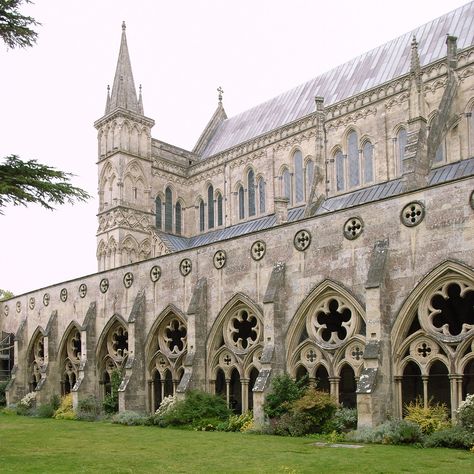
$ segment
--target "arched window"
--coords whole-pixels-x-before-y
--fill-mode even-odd
[[[335,155],[336,177],[336,187],[337,191],[341,191],[344,190],[345,186],[344,168],[344,155],[343,155],[341,150],[338,150]]]
[[[253,217],[256,213],[255,194],[255,176],[254,172],[251,168],[248,172],[247,178],[248,184],[248,215]]]
[[[298,203],[304,200],[304,193],[303,170],[303,162],[301,150],[297,150],[294,154],[293,158],[294,162],[295,184],[295,198],[297,203]]]
[[[204,203],[201,199],[199,205],[199,228],[200,232],[204,232],[205,228],[205,218]]]
[[[172,196],[172,192],[171,190],[168,186],[165,191],[165,232],[172,232],[173,224],[172,226],[173,211]]]
[[[292,193],[291,180],[291,176],[290,171],[286,169],[283,173],[282,178],[283,176],[283,196],[287,198],[288,198],[290,206],[292,203]]]
[[[175,208],[175,227],[176,233],[177,235],[181,235],[182,231],[182,208],[180,202],[177,202]]]
[[[155,223],[156,229],[161,230],[162,228],[162,203],[161,199],[158,195],[155,199],[155,207],[156,211],[155,218]]]
[[[217,195],[217,224],[218,226],[222,226],[223,224],[223,201],[222,196],[219,192]]]
[[[209,229],[214,228],[214,189],[212,185],[211,184],[208,188],[208,227]]]
[[[245,215],[245,211],[244,204],[245,206],[244,194],[244,190],[242,185],[240,185],[238,191],[239,211],[239,219],[244,219]]]
[[[265,183],[263,177],[260,177],[258,181],[259,204],[259,213],[261,214],[265,213]]]
[[[363,179],[364,183],[371,183],[373,180],[373,144],[369,141],[365,141],[363,148]]]
[[[306,164],[305,171],[305,183],[306,195],[306,199],[309,199],[310,194],[314,176],[314,163],[312,160],[308,160]]]
[[[397,156],[399,172],[402,173],[403,171],[403,162],[405,154],[405,150],[407,141],[407,134],[406,129],[402,127],[403,128],[400,128],[398,132],[396,141],[397,145]]]
[[[356,131],[351,131],[348,135],[347,139],[348,145],[348,159],[349,175],[348,175],[350,187],[358,186],[360,183],[360,165],[359,160],[358,137]]]

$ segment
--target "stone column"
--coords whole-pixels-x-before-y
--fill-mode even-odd
[[[427,375],[422,375],[421,378],[422,378],[423,386],[423,403],[424,407],[427,407],[428,405],[428,382],[429,376]]]

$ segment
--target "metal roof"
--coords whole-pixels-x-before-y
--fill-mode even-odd
[[[276,218],[273,214],[241,223],[225,228],[188,238],[157,231],[158,235],[169,249],[174,252],[193,248],[240,236],[253,232],[270,228],[276,225]],[[316,216],[361,205],[400,194],[404,192],[402,178],[396,179],[344,194],[328,198],[316,212]],[[428,178],[428,185],[431,186],[474,175],[474,157],[466,160],[448,164],[430,171]],[[304,218],[305,206],[288,209],[288,222],[295,222]]]
[[[324,96],[326,106],[338,102],[384,83],[409,72],[411,38],[415,35],[419,44],[420,65],[424,66],[446,56],[446,34],[458,37],[458,50],[474,45],[474,2],[471,2],[393,40],[370,51],[272,99],[242,113],[226,120],[219,126],[202,153],[202,158],[206,158],[274,129],[296,120],[314,111],[314,96]]]

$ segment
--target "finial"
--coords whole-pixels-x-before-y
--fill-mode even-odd
[[[222,103],[222,95],[224,92],[224,91],[220,85],[217,89],[218,95],[219,104],[220,103]]]
[[[125,31],[126,29],[126,24],[124,20],[122,23],[122,30]]]
[[[109,95],[110,91],[110,85],[107,85],[107,92]]]
[[[139,93],[141,96],[142,90],[142,86],[140,83],[139,88]]]
[[[412,38],[412,47],[418,46],[417,45],[418,43],[417,42],[415,34],[414,34]]]

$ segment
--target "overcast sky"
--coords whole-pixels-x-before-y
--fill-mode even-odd
[[[24,7],[23,11],[35,17],[41,24],[37,46],[23,50],[8,50],[0,43],[0,158],[14,153],[25,159],[34,159],[75,174],[74,184],[84,188],[94,196],[88,204],[65,205],[52,212],[31,204],[28,208],[6,207],[0,219],[0,287],[18,294],[96,272],[97,151],[96,132],[92,125],[104,112],[107,84],[112,84],[120,41],[122,19],[127,22],[127,36],[135,82],[142,85],[145,114],[156,121],[152,137],[190,150],[217,106],[217,86],[224,88],[224,106],[228,116],[235,115],[356,56],[464,4],[466,0],[399,0],[395,2],[383,2],[379,0],[339,1],[293,0],[166,0],[36,0],[36,4]]]

